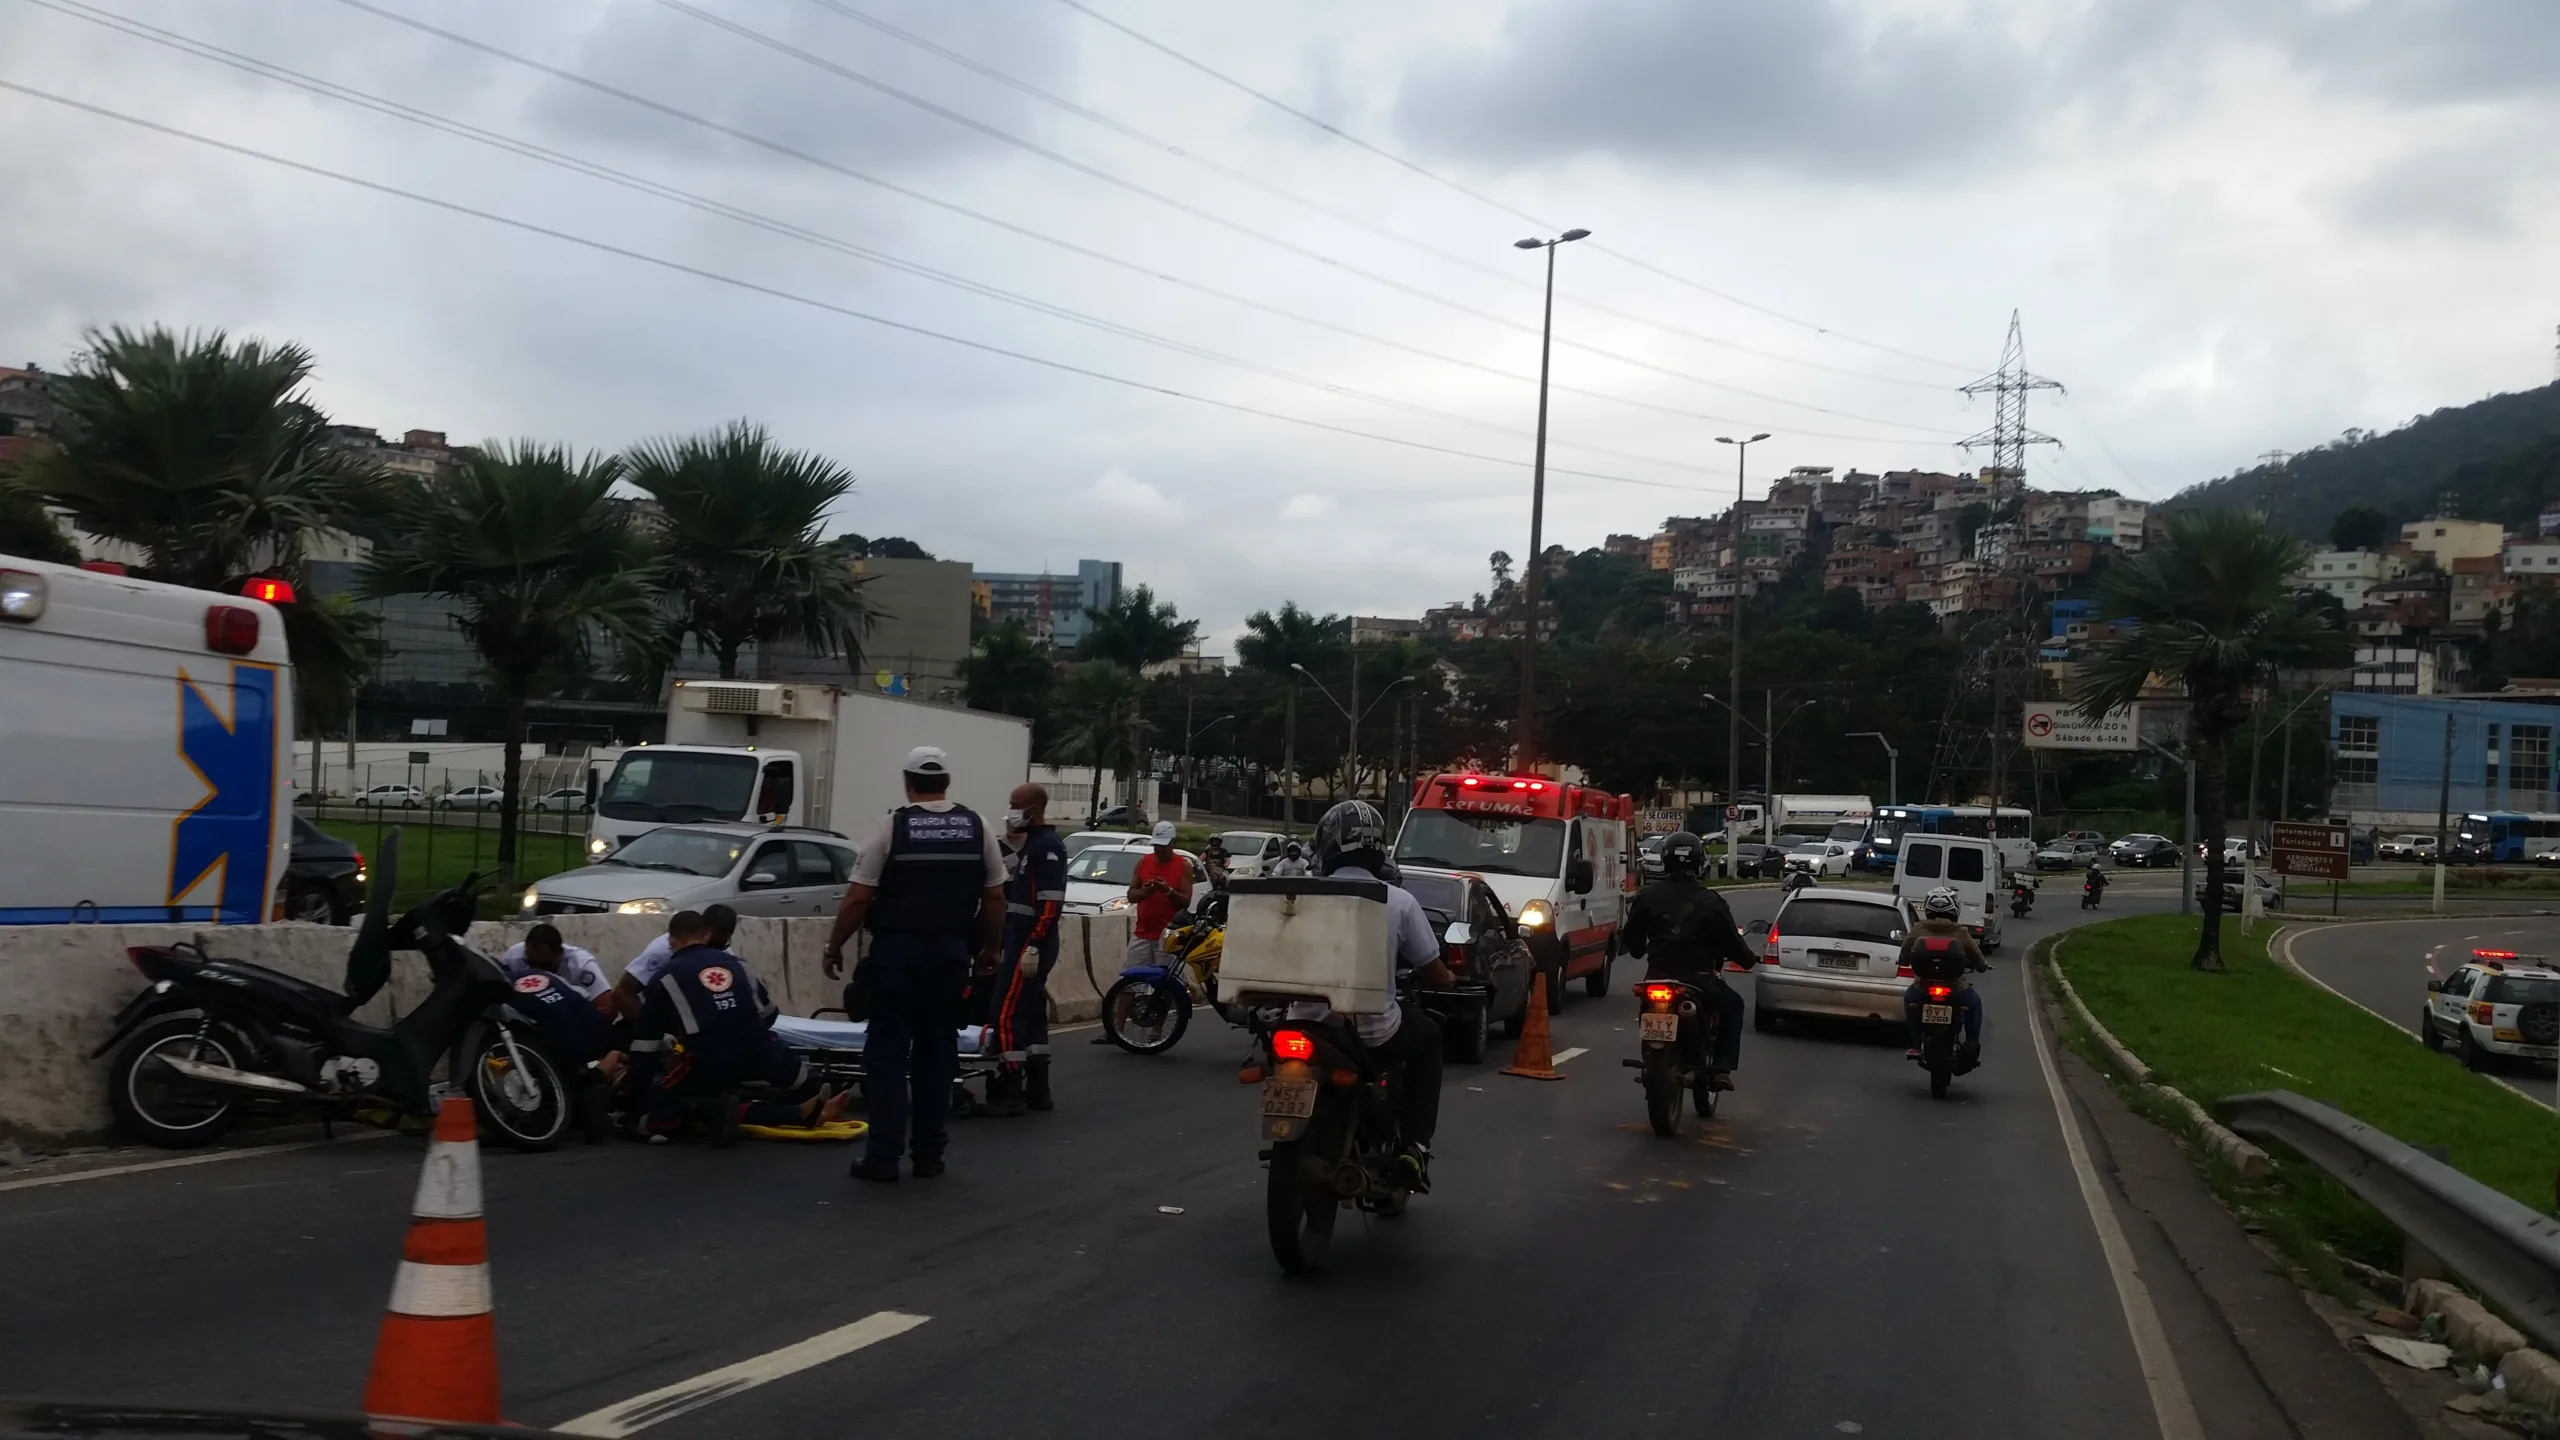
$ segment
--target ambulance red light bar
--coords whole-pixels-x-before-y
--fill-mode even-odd
[[[244,584],[241,593],[249,598],[271,604],[281,605],[294,603],[296,597],[292,585],[284,580],[268,577],[251,578]]]

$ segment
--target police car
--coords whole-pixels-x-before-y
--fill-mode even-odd
[[[2484,1070],[2495,1056],[2549,1061],[2560,1057],[2560,972],[2541,959],[2495,950],[2474,950],[2471,960],[2443,979],[2427,981],[2429,995],[2420,1033],[2429,1049],[2441,1051],[2449,1042],[2469,1069]]]

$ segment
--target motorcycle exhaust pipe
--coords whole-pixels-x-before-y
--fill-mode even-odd
[[[202,1084],[266,1095],[301,1096],[313,1094],[308,1087],[291,1080],[165,1055],[156,1059],[183,1078]]]
[[[1368,1188],[1368,1175],[1358,1164],[1346,1162],[1334,1168],[1330,1183],[1342,1199],[1355,1199],[1365,1193]]]

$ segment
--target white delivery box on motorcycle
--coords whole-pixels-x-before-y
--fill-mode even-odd
[[[1395,1003],[1394,962],[1386,882],[1374,879],[1330,878],[1236,878],[1228,883],[1229,906],[1219,967],[1219,989],[1225,995],[1288,996],[1320,1000],[1340,1014],[1380,1014]]]
[[[2000,910],[2006,896],[1999,842],[1995,840],[1932,834],[1906,834],[1900,848],[1894,879],[1894,895],[1907,906],[1915,907],[1930,890],[1943,887],[1954,891],[1960,902],[1960,922],[1968,927],[1986,952],[1996,949],[2001,939]]]

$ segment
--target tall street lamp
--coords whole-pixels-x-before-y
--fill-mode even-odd
[[[1555,246],[1588,237],[1590,230],[1575,227],[1550,240],[1527,238],[1514,242],[1517,249],[1543,249],[1546,253],[1546,278],[1534,461],[1530,546],[1522,596],[1524,604],[1521,703],[1515,744],[1516,770],[1526,772],[1535,761],[1535,659],[1538,637],[1538,597],[1543,545],[1543,498],[1546,448]]]
[[[1747,726],[1762,738],[1764,752],[1763,825],[1763,843],[1775,844],[1774,789],[1774,743],[1776,735],[1806,710],[1819,704],[1818,699],[1799,702],[1782,721],[1774,717],[1774,691],[1764,690],[1764,720],[1760,725],[1752,726],[1737,707],[1711,692],[1703,693],[1702,698],[1725,708],[1737,724],[1737,747],[1739,727]],[[1730,867],[1734,847],[1729,824],[1727,854]]]
[[[1320,694],[1344,716],[1348,724],[1345,772],[1353,791],[1353,798],[1357,798],[1358,782],[1359,724],[1367,713],[1399,687],[1411,682],[1415,677],[1410,674],[1400,677],[1378,692],[1364,708],[1359,706],[1357,657],[1355,653],[1352,672],[1351,705],[1347,706],[1337,698],[1311,673],[1301,664],[1293,662],[1290,668],[1313,684]]]
[[[1735,508],[1729,513],[1733,554],[1733,584],[1729,630],[1732,646],[1730,688],[1737,698],[1742,694],[1742,519],[1741,514],[1748,447],[1770,437],[1766,431],[1738,441],[1729,436],[1718,436],[1717,442],[1737,447],[1737,486]],[[1729,735],[1728,804],[1735,803],[1740,792],[1741,736],[1738,724]],[[1732,877],[1732,849],[1728,847],[1728,878]]]
[[[1194,726],[1188,723],[1195,697],[1186,697],[1186,723],[1179,791],[1180,797],[1180,823],[1187,825],[1189,818],[1189,792],[1193,768],[1193,744],[1197,737],[1221,724],[1236,720],[1237,716],[1232,713],[1219,716],[1204,725]]]
[[[1860,732],[1846,732],[1843,738],[1876,738],[1887,752],[1889,761],[1888,805],[1898,804],[1898,750],[1881,730]]]

